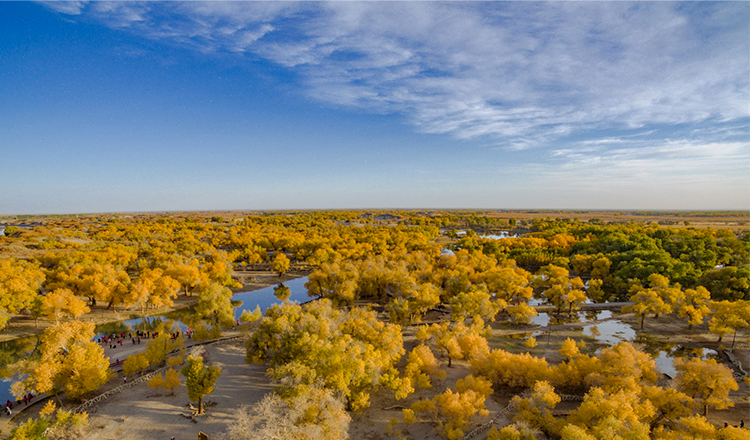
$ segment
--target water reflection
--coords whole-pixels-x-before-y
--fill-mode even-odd
[[[191,322],[195,322],[194,318],[195,314],[193,308],[187,308],[149,317],[132,319],[98,325],[95,329],[96,338],[111,334],[116,334],[140,331],[154,331],[163,323],[171,320],[182,330],[187,329]],[[235,319],[239,318],[243,310],[253,311],[258,305],[263,313],[270,306],[281,302],[275,295],[280,286],[271,286],[254,291],[237,293],[232,298],[233,304],[237,304],[235,311]],[[39,336],[30,336],[0,343],[0,372],[4,372],[7,366],[32,353],[39,341]],[[310,300],[304,285],[307,281],[307,276],[288,281],[283,284],[289,291],[288,300],[301,303]],[[5,401],[13,398],[10,392],[11,378],[7,378],[7,371],[0,383],[0,401]]]
[[[598,342],[608,345],[615,345],[621,342],[628,341],[632,341],[636,333],[634,329],[629,325],[616,319],[598,322],[596,325],[588,325],[583,328],[583,334],[592,337]]]
[[[635,338],[635,342],[640,346],[643,351],[649,354],[654,358],[658,370],[674,379],[676,371],[672,363],[675,358],[687,358],[696,357],[704,360],[713,359],[720,360],[721,356],[716,350],[698,347],[687,346],[683,344],[665,342],[654,338],[646,334],[640,334]]]
[[[519,235],[515,233],[512,233],[508,231],[501,231],[496,234],[479,235],[479,238],[482,238],[498,240],[510,238],[517,238]]]
[[[258,305],[263,313],[269,307],[282,301],[276,296],[278,292],[288,290],[287,301],[304,302],[310,299],[304,286],[308,279],[307,277],[301,277],[276,286],[271,286],[253,291],[236,293],[232,298],[232,303],[235,308],[235,320],[239,317],[244,310],[253,311]],[[137,318],[111,323],[103,324],[96,327],[97,337],[116,333],[126,333],[134,331],[154,331],[163,321],[173,320],[182,331],[186,329],[196,320],[193,307],[144,318]]]
[[[550,318],[548,313],[542,312],[543,313],[539,313],[531,319],[531,324],[536,325],[543,327],[547,326],[550,322]]]
[[[590,323],[596,321],[610,319],[612,316],[612,312],[608,310],[593,310],[589,311],[585,311],[577,312],[571,315],[565,315],[555,316],[545,312],[539,313],[531,319],[531,324],[543,327],[550,325],[557,325],[573,323]]]

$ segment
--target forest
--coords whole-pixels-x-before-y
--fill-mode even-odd
[[[749,439],[750,403],[750,227],[744,226],[748,213],[689,213],[643,213],[615,214],[479,211],[316,211],[116,214],[7,218],[0,242],[0,335],[5,342],[0,353],[0,364],[18,402],[28,395],[50,396],[47,404],[32,416],[16,420],[2,434],[15,439],[74,438],[85,434],[91,415],[73,410],[118,380],[153,374],[147,385],[168,393],[185,386],[198,418],[212,410],[203,406],[223,372],[207,358],[188,353],[187,344],[235,336],[241,342],[247,364],[263,365],[274,390],[259,403],[241,407],[219,437],[227,439],[465,438],[510,439]],[[190,333],[170,319],[160,323],[139,352],[118,360],[115,371],[95,325],[130,318],[142,319],[191,306],[180,320]],[[236,314],[233,294],[246,290],[248,282],[260,274],[276,286],[277,304]],[[283,280],[305,276],[308,302],[291,301]],[[600,335],[610,323],[623,324],[634,337],[604,341]],[[663,350],[669,350],[669,372],[656,365]],[[39,335],[35,343],[15,343],[17,337]]]

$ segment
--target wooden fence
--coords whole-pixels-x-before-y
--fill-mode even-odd
[[[150,373],[143,375],[132,381],[112,389],[93,398],[86,401],[72,410],[72,412],[76,414],[84,411],[96,404],[108,399],[108,398],[134,386],[152,379],[155,375],[160,374],[170,367],[163,367]],[[198,346],[208,346],[233,340],[241,339],[241,336],[234,336],[205,342],[201,342],[191,345],[187,348]],[[179,350],[174,350],[168,354],[176,353]]]
[[[744,370],[741,363],[735,356],[731,348],[724,351],[731,363],[735,366],[738,371],[734,371],[734,376],[736,380],[741,380],[748,376],[748,372]]]
[[[500,418],[515,409],[513,403],[511,402],[504,408],[497,413],[492,419],[476,428],[464,436],[461,440],[469,440],[487,431],[498,422]],[[584,397],[582,396],[558,394],[562,401],[583,401]],[[527,392],[522,395],[522,397],[528,397],[529,393]]]

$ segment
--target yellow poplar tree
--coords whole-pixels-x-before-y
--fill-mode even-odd
[[[485,400],[492,392],[491,383],[486,379],[469,375],[463,379],[459,379],[456,383],[456,391],[449,389],[430,400],[423,400],[414,403],[410,410],[404,410],[405,420],[413,420],[413,414],[428,413],[438,421],[442,435],[451,440],[456,440],[462,437],[471,418],[477,414],[485,418],[489,413],[485,408]]]
[[[41,308],[42,314],[57,321],[64,315],[68,315],[72,317],[77,317],[90,311],[90,309],[82,299],[78,298],[70,289],[64,288],[56,289],[43,297]]]
[[[90,322],[71,321],[53,324],[44,331],[39,348],[40,358],[21,362],[21,372],[26,377],[12,386],[14,395],[19,397],[30,391],[37,394],[46,393],[57,394],[64,391],[71,398],[78,399],[87,393],[96,390],[110,378],[109,359],[104,356],[103,348],[91,339],[94,337],[94,324]]]
[[[590,374],[586,379],[591,383],[602,387],[607,391],[614,391],[620,389],[635,389],[644,384],[654,384],[659,376],[654,360],[647,354],[638,350],[631,344],[627,342],[622,342],[616,345],[601,350],[598,357],[601,366],[599,370]]]
[[[687,361],[678,358],[673,361],[675,368],[678,372],[675,381],[678,390],[683,392],[692,398],[700,400],[703,407],[703,416],[707,415],[708,407],[711,406],[718,409],[724,409],[735,405],[729,397],[729,391],[738,390],[738,385],[734,378],[730,369],[713,359],[707,360],[702,360],[698,358],[693,358]]]
[[[138,353],[127,357],[123,363],[123,373],[127,376],[133,376],[141,372],[149,367],[149,361],[147,356],[143,353]]]
[[[177,388],[181,383],[181,379],[179,374],[174,368],[170,368],[163,374],[156,374],[152,379],[147,382],[147,385],[155,389],[163,389],[169,393],[170,395],[174,395],[174,393]]]
[[[0,259],[0,329],[4,327],[10,319],[10,315],[17,313],[21,309],[28,306],[32,303],[39,293],[40,288],[45,279],[45,274],[37,265],[24,261],[11,258]]]
[[[720,342],[725,334],[730,333],[734,333],[732,344],[733,348],[737,332],[743,328],[747,328],[750,324],[750,301],[724,301],[712,301],[711,306],[714,310],[713,315],[709,323],[709,329],[711,332],[719,335],[718,343]]]
[[[445,371],[439,369],[438,361],[437,360],[429,347],[423,344],[419,344],[410,352],[405,369],[404,376],[409,379],[417,388],[428,388],[432,386],[430,378],[441,378],[445,376]]]
[[[532,427],[540,429],[547,435],[558,432],[557,421],[551,412],[562,399],[555,392],[553,387],[548,381],[539,381],[534,384],[531,395],[527,398],[522,398],[516,395],[510,402],[515,406],[517,413],[513,420],[517,422],[521,421],[526,423]]]
[[[695,289],[686,289],[682,297],[682,301],[678,304],[678,316],[687,318],[689,329],[694,325],[701,324],[706,316],[711,312],[708,306],[710,299],[710,293],[704,286],[699,286]]]
[[[279,278],[280,277],[289,270],[290,266],[290,260],[285,254],[278,251],[271,264],[271,269],[278,274]]]
[[[610,394],[603,389],[595,387],[585,396],[584,400],[578,408],[569,415],[567,422],[576,425],[588,434],[598,439],[605,438],[624,438],[642,440],[649,440],[649,426],[641,421],[653,417],[655,410],[649,401],[643,402],[639,399],[638,390],[620,390]]]

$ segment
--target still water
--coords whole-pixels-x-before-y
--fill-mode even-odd
[[[114,333],[126,333],[132,331],[153,331],[159,323],[169,319],[174,320],[180,328],[184,330],[188,327],[182,323],[182,319],[193,314],[192,308],[188,308],[150,317],[132,319],[100,325],[96,327],[97,337]],[[253,311],[258,305],[264,313],[271,305],[282,303],[274,295],[274,285],[262,289],[246,292],[241,292],[234,295],[232,301],[242,301],[242,304],[235,308],[235,319],[239,317],[244,310]],[[0,343],[0,365],[4,366],[32,352],[38,343],[39,337],[33,336]],[[291,290],[288,300],[301,303],[310,300],[307,294],[307,290],[304,286],[308,279],[306,276],[288,281],[283,284]],[[5,402],[9,399],[13,400],[10,390],[12,378],[0,380],[0,402]]]
[[[673,344],[665,343],[643,335],[638,335],[635,329],[629,324],[613,317],[612,312],[607,310],[590,312],[578,312],[570,322],[582,323],[582,335],[592,338],[598,342],[610,346],[615,345],[621,342],[631,342],[650,355],[655,361],[657,370],[673,379],[677,373],[673,365],[674,358],[697,357],[704,360],[711,359],[719,359],[720,355],[716,350],[691,347],[680,344]],[[524,336],[542,337],[549,328],[550,324],[555,325],[554,320],[546,313],[540,313],[532,319],[532,324],[543,328],[537,331]]]

